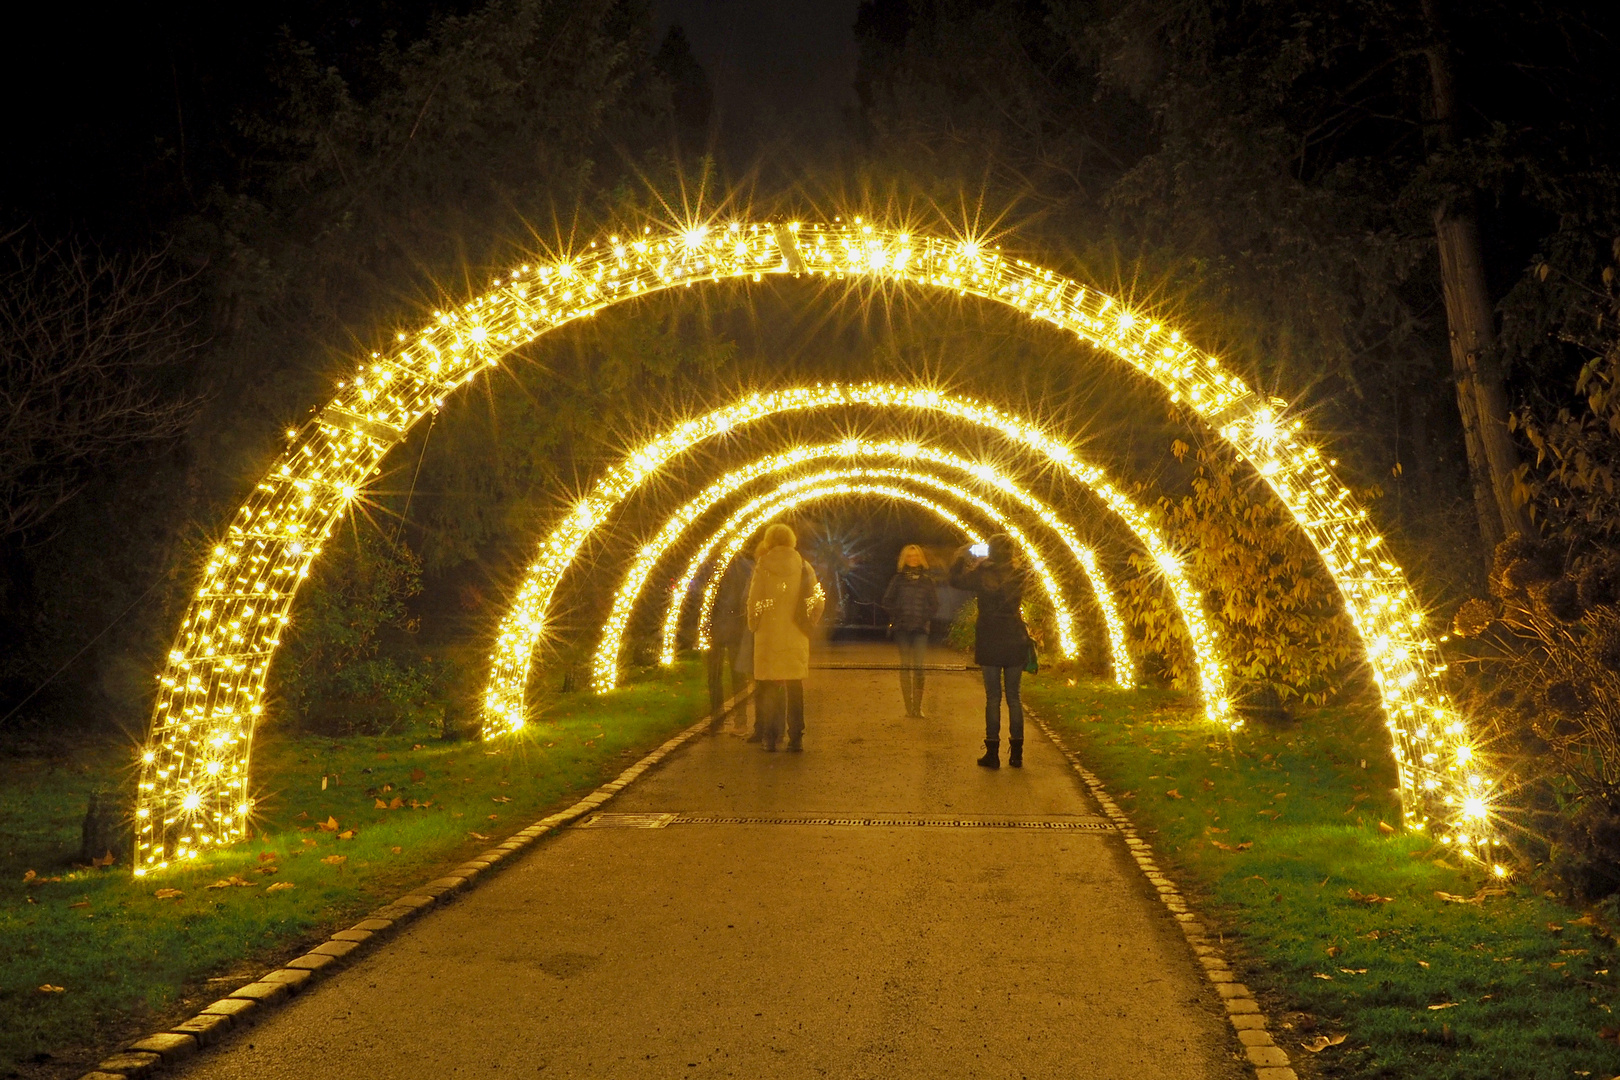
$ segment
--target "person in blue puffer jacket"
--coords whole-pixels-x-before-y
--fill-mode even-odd
[[[918,544],[907,544],[900,552],[896,574],[886,588],[881,604],[889,616],[893,639],[898,646],[900,663],[900,680],[906,718],[921,718],[927,646],[932,620],[938,609],[937,583],[928,568],[926,554]]]

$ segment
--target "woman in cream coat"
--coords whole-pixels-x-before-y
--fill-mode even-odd
[[[805,629],[819,621],[826,597],[810,566],[796,551],[796,535],[787,525],[778,523],[768,527],[762,539],[748,595],[747,620],[754,637],[754,676],[756,683],[756,713],[766,751],[774,751],[786,725],[788,751],[800,751],[804,723],[803,680],[808,675],[810,641]]]

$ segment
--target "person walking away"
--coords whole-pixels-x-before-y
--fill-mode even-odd
[[[801,751],[804,722],[803,681],[809,673],[809,630],[820,618],[826,597],[809,564],[796,552],[796,536],[791,528],[779,522],[768,527],[760,544],[747,598],[747,623],[754,636],[754,676],[756,684],[756,713],[765,749],[774,752],[786,726],[788,751]]]
[[[1000,704],[1004,690],[1008,711],[1009,766],[1017,768],[1022,766],[1023,715],[1019,693],[1020,679],[1029,656],[1030,638],[1020,610],[1027,575],[1016,559],[1010,537],[998,533],[988,540],[988,557],[975,557],[968,546],[958,551],[949,574],[950,585],[972,593],[977,601],[975,661],[981,668],[985,690],[985,754],[976,763],[987,768],[999,768]]]
[[[881,604],[889,616],[893,639],[898,646],[900,667],[899,674],[906,718],[921,718],[928,638],[932,620],[938,609],[937,583],[928,568],[926,556],[920,545],[908,544],[901,549],[896,573],[886,588]]]
[[[705,657],[710,706],[710,732],[720,732],[724,724],[726,670],[731,669],[731,690],[734,695],[744,684],[744,676],[737,671],[738,650],[746,633],[746,594],[749,578],[748,566],[738,561],[726,568],[716,598],[710,621],[710,643]],[[739,706],[738,726],[745,722],[746,705]]]

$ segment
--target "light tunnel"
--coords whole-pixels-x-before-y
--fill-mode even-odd
[[[1066,659],[1075,656],[1078,643],[1073,638],[1073,614],[1063,593],[1054,579],[1039,548],[1016,524],[994,506],[954,485],[927,474],[891,469],[844,469],[806,478],[814,484],[865,482],[885,479],[930,487],[969,504],[986,516],[996,530],[1007,534],[1017,548],[1023,551],[1051,604],[1059,628],[1061,653]],[[711,553],[717,545],[720,549],[700,601],[697,631],[699,648],[708,647],[714,607],[722,577],[751,537],[775,518],[790,512],[824,488],[812,486],[800,492],[793,483],[786,483],[764,498],[764,506],[740,508],[704,544]],[[679,611],[685,592],[672,594],[671,609]],[[1066,646],[1061,642],[1066,633],[1070,640]]]
[[[1135,536],[1149,554],[1174,599],[1192,648],[1199,693],[1212,721],[1230,725],[1234,719],[1225,691],[1224,665],[1202,608],[1200,593],[1186,577],[1176,552],[1158,531],[1149,514],[1114,485],[1103,470],[1080,459],[1070,447],[1023,418],[973,400],[925,388],[880,384],[839,385],[833,384],[755,395],[681,425],[626,456],[592,491],[601,497],[591,506],[590,499],[562,522],[542,543],[498,629],[489,682],[482,701],[485,733],[515,730],[523,725],[527,686],[534,653],[546,628],[548,607],[559,583],[590,534],[604,522],[608,514],[654,473],[650,462],[667,460],[676,441],[691,446],[751,421],[780,413],[863,405],[945,419],[999,434],[1009,443],[1090,490]],[[764,458],[721,479],[708,490],[721,493],[773,470],[777,459]],[[680,526],[680,512],[665,528],[672,531]],[[688,506],[708,506],[701,495]]]
[[[1489,854],[1494,783],[1483,771],[1468,729],[1440,685],[1443,669],[1417,599],[1357,500],[1334,474],[1333,463],[1282,403],[1254,390],[1220,362],[1144,312],[1066,276],[967,239],[875,224],[857,218],[818,223],[757,221],[697,222],[595,241],[567,256],[515,267],[481,295],[446,311],[363,362],[311,421],[289,434],[287,447],[236,512],[203,566],[159,679],[137,790],[135,868],[141,874],[243,836],[249,812],[248,768],[253,730],[263,711],[266,678],[298,589],[342,514],[412,427],[507,354],[555,328],[652,291],[777,274],[944,291],[998,303],[1054,325],[1162,387],[1169,399],[1185,406],[1250,464],[1288,508],[1332,575],[1360,637],[1388,721],[1408,828],[1430,828],[1470,858]],[[571,515],[577,544],[618,495],[682,450],[695,431],[683,426],[628,468],[605,477]],[[571,558],[567,536],[545,559]]]
[[[653,539],[641,548],[616,595],[609,627],[624,625],[659,559],[680,539],[702,513],[757,475],[781,473],[819,459],[837,457],[860,460],[897,459],[904,463],[921,463],[960,472],[970,481],[1019,505],[1055,533],[1080,565],[1102,613],[1115,682],[1124,689],[1134,685],[1134,668],[1129,654],[1124,624],[1092,551],[1057,512],[1017,484],[1005,471],[945,450],[909,441],[879,441],[849,439],[818,446],[798,447],[729,473],[675,512]],[[735,522],[747,511],[746,506],[698,548],[673,586],[662,627],[660,663],[673,663],[684,603],[701,568]],[[616,671],[617,654],[606,635],[597,655],[596,670],[605,675]],[[706,620],[700,617],[697,648],[706,648]]]

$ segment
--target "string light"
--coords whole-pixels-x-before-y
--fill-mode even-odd
[[[625,626],[655,565],[696,520],[724,498],[755,479],[827,457],[874,458],[899,458],[906,461],[924,461],[958,470],[986,488],[1017,502],[1058,535],[1080,564],[1104,617],[1116,683],[1127,690],[1134,685],[1134,668],[1128,652],[1125,628],[1112,595],[1098,568],[1095,555],[1054,510],[992,465],[911,441],[876,441],[848,439],[833,443],[795,448],[761,459],[726,474],[672,514],[654,538],[640,548],[616,594],[607,626]],[[677,584],[663,624],[660,663],[673,665],[682,603],[703,561],[695,555]],[[600,648],[596,666],[599,671],[607,665]],[[1072,648],[1063,655],[1073,656]]]
[[[490,677],[482,702],[483,729],[490,737],[522,728],[525,714],[524,694],[535,648],[544,633],[550,599],[562,577],[590,534],[624,498],[666,461],[703,440],[764,417],[787,412],[855,406],[917,411],[943,416],[996,431],[1016,445],[1033,451],[1091,490],[1137,534],[1174,596],[1193,650],[1199,692],[1211,720],[1231,727],[1239,723],[1226,697],[1224,670],[1196,590],[1187,580],[1176,553],[1158,533],[1148,514],[1113,485],[1102,470],[1079,459],[1071,448],[1028,421],[979,402],[928,388],[873,383],[848,386],[833,384],[757,394],[680,425],[628,455],[599,481],[583,501],[543,542],[498,630]]]
[[[264,682],[296,591],[345,508],[417,422],[506,354],[559,326],[646,293],[704,281],[759,280],[767,273],[868,280],[946,290],[1003,304],[1060,327],[1153,380],[1226,439],[1281,498],[1332,574],[1363,642],[1392,736],[1406,823],[1413,828],[1439,827],[1467,856],[1488,855],[1488,828],[1466,824],[1464,799],[1491,803],[1493,782],[1455,752],[1472,741],[1439,682],[1443,668],[1416,598],[1362,509],[1284,405],[1256,392],[1214,358],[1143,313],[1076,281],[977,243],[881,227],[857,218],[823,223],[733,221],[712,229],[701,223],[594,243],[565,259],[513,269],[483,294],[434,318],[386,356],[374,352],[313,420],[290,436],[288,447],[237,512],[202,572],[161,675],[138,785],[135,866],[143,872],[241,837],[251,736],[262,710]],[[574,512],[583,540],[601,507],[587,498]]]
[[[1051,603],[1057,620],[1060,653],[1070,659],[1078,652],[1071,611],[1062,589],[1038,548],[1013,522],[992,505],[959,486],[911,469],[845,468],[786,481],[769,494],[757,498],[732,515],[704,548],[709,550],[734,527],[765,504],[803,487],[850,479],[901,480],[932,488],[979,509],[1024,550]],[[623,637],[634,600],[657,554],[643,548],[624,586],[618,592],[624,603],[617,603],[605,626],[596,657],[593,675],[595,689],[603,692],[616,686]],[[700,629],[700,648],[707,648],[707,615],[712,606],[712,592],[707,594]],[[671,608],[678,620],[680,600],[687,594],[685,586],[672,595]],[[711,584],[717,586],[719,577],[711,577]]]

